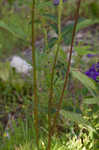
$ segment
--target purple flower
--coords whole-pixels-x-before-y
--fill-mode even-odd
[[[99,57],[99,54],[87,54],[87,57],[91,58],[92,57]]]
[[[99,82],[99,79],[97,79],[99,76],[99,62],[95,63],[97,64],[93,64],[89,70],[85,72],[86,75],[90,78],[91,78],[97,82]]]
[[[99,73],[99,62],[97,62],[96,67],[96,68]]]
[[[86,56],[90,58],[91,57],[97,56],[93,54],[89,54]]]
[[[53,3],[55,6],[59,5],[60,0],[54,0]],[[63,3],[66,1],[68,0],[63,0]]]

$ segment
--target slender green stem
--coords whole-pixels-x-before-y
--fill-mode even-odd
[[[50,150],[51,144],[52,134],[54,133],[55,125],[56,127],[57,118],[58,118],[61,107],[63,100],[64,93],[66,88],[69,75],[71,62],[72,52],[73,45],[74,41],[75,34],[76,32],[76,28],[79,15],[79,11],[81,0],[78,0],[77,5],[77,10],[75,16],[75,22],[72,35],[72,40],[70,49],[70,53],[68,63],[67,70],[66,74],[63,88],[60,99],[58,104],[56,113],[54,119],[52,127],[50,128],[48,140],[48,145],[47,150]]]
[[[45,27],[44,26],[43,32],[44,30],[44,34],[45,46],[45,51],[49,51],[48,44],[47,31]]]
[[[45,47],[45,51],[43,52],[49,52],[48,42],[47,31],[47,30],[45,26],[46,22],[43,18],[42,21],[42,23],[44,36]]]
[[[49,131],[49,135],[48,135],[50,139],[51,122],[51,110],[52,106],[53,94],[53,88],[54,82],[53,84],[54,78],[55,69],[57,58],[58,58],[58,54],[60,49],[61,35],[61,22],[62,8],[62,0],[61,0],[59,5],[58,8],[58,39],[56,53],[54,59],[52,70],[51,75],[51,82],[50,86],[51,84],[50,88],[50,92],[48,106],[48,119]],[[48,139],[48,145],[47,150],[50,150],[50,142]]]
[[[34,92],[33,90],[34,98],[34,122],[36,134],[36,141],[37,149],[39,150],[39,137],[38,122],[38,104],[37,89],[37,81],[36,68],[36,64],[35,49],[35,25],[34,27],[35,21],[34,23],[35,17],[35,0],[33,0],[32,11],[32,56],[33,70],[33,88]]]

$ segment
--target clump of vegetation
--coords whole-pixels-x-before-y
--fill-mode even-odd
[[[1,0],[0,8],[1,8],[0,34],[1,38],[0,47],[1,51],[0,56],[2,62],[0,62],[0,150],[74,150],[97,150],[99,146],[98,141],[99,124],[98,120],[99,98],[99,60],[97,51],[98,47],[97,38],[98,30],[95,36],[96,36],[95,42],[94,44],[91,38],[91,43],[85,43],[86,39],[81,39],[81,41],[76,41],[76,34],[81,31],[85,30],[89,30],[89,28],[99,25],[98,13],[99,3],[93,0],[89,1],[81,0],[57,0],[51,1],[45,0],[41,1],[35,0],[12,1],[12,0],[7,1]],[[20,54],[29,47],[32,46],[32,60],[33,72],[27,75],[16,72],[15,68],[11,68],[8,57],[9,55]],[[42,49],[39,49],[35,43],[42,39],[44,40]],[[52,36],[48,36],[51,30],[53,32]],[[90,36],[90,33],[86,33]]]

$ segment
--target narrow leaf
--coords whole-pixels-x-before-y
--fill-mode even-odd
[[[5,30],[9,32],[14,36],[21,39],[25,40],[26,39],[26,35],[24,33],[21,28],[18,27],[13,24],[9,24],[9,25],[5,23],[2,21],[0,21],[0,28]]]
[[[84,74],[79,71],[76,71],[72,70],[72,74],[74,78],[78,79],[85,87],[89,89],[89,88],[96,91],[97,89],[95,84],[93,80],[88,77]]]
[[[91,98],[85,98],[83,101],[83,103],[88,104],[95,104],[99,105],[99,97],[95,97]]]
[[[84,28],[89,27],[87,26],[92,25],[98,23],[99,23],[99,19],[91,20],[93,19],[87,19],[83,21],[82,21],[79,23],[78,23],[76,31],[77,32]]]
[[[68,111],[62,110],[61,109],[60,113],[64,118],[69,120],[77,122],[82,124],[86,124],[86,122],[81,115],[81,114],[76,113]]]

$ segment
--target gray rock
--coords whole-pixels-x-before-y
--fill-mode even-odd
[[[17,72],[25,74],[28,74],[30,70],[31,71],[32,70],[32,66],[28,63],[22,58],[18,56],[13,56],[11,62],[10,63],[11,67],[15,68]]]

